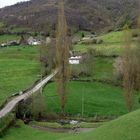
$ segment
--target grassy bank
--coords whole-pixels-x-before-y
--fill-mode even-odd
[[[78,134],[78,136],[74,136],[67,138],[63,138],[60,140],[87,140],[91,139],[96,140],[139,140],[140,136],[140,132],[139,134],[140,128],[140,121],[139,117],[140,113],[140,110],[138,110],[136,111],[131,113],[119,118],[119,119],[113,121],[104,125],[92,132],[82,134]]]
[[[17,121],[16,125],[10,128],[7,132],[3,138],[0,139],[5,140],[57,140],[61,138],[65,138],[71,135],[72,134],[62,133],[53,133],[39,130],[35,129],[34,129],[29,126],[24,125],[23,122],[19,121]]]

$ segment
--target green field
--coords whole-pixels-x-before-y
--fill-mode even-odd
[[[114,69],[113,65],[115,61],[115,59],[113,58],[104,58],[98,57],[100,58],[95,58],[93,64],[94,62],[94,65],[92,69],[94,69],[91,71],[93,71],[89,76],[85,75],[81,75],[77,78],[84,80],[94,80],[92,79],[101,80],[113,80],[114,76],[114,72],[113,74]],[[71,68],[72,73],[76,74],[74,73],[78,74],[83,71],[84,68],[88,66],[87,65],[83,63],[83,64],[76,65],[72,65]]]
[[[115,44],[117,43],[113,44],[100,44],[96,45],[98,44],[92,44],[88,45],[80,44],[81,43],[77,44],[74,46],[74,50],[77,51],[83,52],[81,53],[88,52],[86,51],[90,48],[95,49],[97,54],[100,55],[110,56],[111,55],[118,55],[122,52],[123,46],[123,44],[119,43]]]
[[[118,43],[123,42],[123,40],[125,33],[122,31],[115,31],[117,32],[112,32],[105,34],[99,36],[98,38],[102,39],[104,42],[105,43]]]
[[[27,32],[31,30],[28,28],[16,27],[13,28],[9,31],[16,33],[23,32]]]
[[[119,116],[124,114],[128,112],[127,111],[126,106],[124,102],[123,91],[121,88],[112,86],[110,85],[98,83],[75,82],[71,82],[69,85],[69,92],[67,98],[67,102],[66,106],[65,111],[67,114],[67,115],[74,116],[90,117],[99,116]],[[55,85],[53,84],[48,84],[44,90],[45,97],[47,110],[47,113],[52,112],[56,113],[60,113],[60,106],[59,97],[57,93],[56,94]],[[135,93],[134,96],[134,102],[135,102],[133,110],[139,107],[140,106],[138,103],[138,97]],[[82,103],[84,106],[84,111],[82,115],[82,112]],[[84,97],[84,102],[83,100]]]
[[[83,44],[80,42],[73,47],[75,51],[79,51],[83,53],[86,52],[87,52],[88,49],[91,48],[95,49],[97,54],[100,55],[110,56],[115,55],[120,55],[123,49],[124,44],[125,32],[121,31],[116,31],[118,32],[111,32],[106,34],[100,35],[96,38],[103,40],[103,43],[101,44],[86,44],[88,45]],[[136,46],[136,43],[135,38],[132,38],[133,42],[132,40],[132,46]],[[135,33],[135,30],[129,31],[132,32],[132,35],[134,31]]]
[[[37,55],[37,49],[35,48],[25,48],[21,47],[21,48],[16,47],[13,47],[9,48],[4,48],[0,49],[0,105],[10,96],[13,94],[29,87],[38,79],[37,75],[39,74],[39,63]]]
[[[20,39],[20,36],[14,35],[0,35],[0,43],[5,43],[9,41],[18,40]]]
[[[23,46],[13,47],[15,46],[11,47],[5,48],[0,49],[0,77],[1,75],[0,85],[1,89],[0,104],[4,102],[8,96],[9,97],[12,94],[19,91],[24,89],[28,87],[38,78],[37,76],[39,72],[39,65],[38,61],[39,57],[38,52],[39,52],[39,48],[28,46]],[[96,65],[95,63],[94,75],[90,77],[80,77],[83,79],[97,79],[101,80],[108,79],[112,79],[113,77],[113,66],[114,60],[110,58],[97,58],[95,61]],[[79,66],[76,66],[75,69],[79,69],[81,68],[80,64]]]
[[[0,49],[0,59],[6,59],[4,58],[9,59],[13,58],[16,59],[20,59],[33,60],[38,61],[39,59],[38,60],[39,56],[39,47],[35,47],[26,45],[22,46],[24,45],[20,46],[14,47],[16,46],[14,46],[3,48]]]

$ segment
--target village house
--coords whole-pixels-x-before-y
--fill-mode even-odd
[[[81,59],[82,61],[82,56],[73,56],[69,58],[69,64],[76,64],[74,65],[80,64]]]
[[[30,37],[27,39],[28,45],[36,45],[34,46],[39,45],[41,44],[41,41],[37,39],[36,39],[31,36],[32,37]]]
[[[20,43],[20,44],[25,45],[34,45],[34,46],[42,44],[40,43],[42,42],[38,39],[31,36],[29,37],[25,36],[21,36]]]

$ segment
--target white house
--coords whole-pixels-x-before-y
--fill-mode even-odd
[[[76,64],[74,65],[80,64],[80,60],[82,59],[82,56],[77,56],[73,57],[70,57],[69,60],[69,64]]]
[[[32,37],[30,37],[27,41],[29,45],[40,45],[42,43],[36,39],[35,39]]]

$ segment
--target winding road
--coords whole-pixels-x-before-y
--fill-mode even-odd
[[[42,87],[50,80],[57,74],[58,70],[55,70],[52,74],[48,76],[38,83],[31,89],[21,95],[18,96],[14,98],[6,104],[2,110],[0,110],[0,119],[1,119],[7,115],[7,114],[13,110],[20,101],[28,99],[30,96],[36,92]]]

